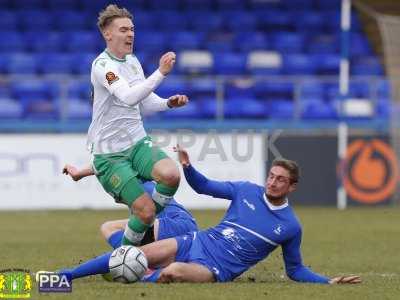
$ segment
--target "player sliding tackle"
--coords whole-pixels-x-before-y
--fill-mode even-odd
[[[189,101],[185,95],[178,95],[172,96],[168,99],[162,99],[153,92],[175,65],[176,55],[172,52],[168,52],[161,57],[158,69],[146,79],[140,63],[132,53],[133,49],[134,31],[131,14],[125,9],[119,8],[115,5],[109,5],[106,9],[100,12],[98,19],[98,26],[104,38],[107,48],[93,61],[91,73],[91,81],[93,88],[93,117],[88,133],[88,146],[93,154],[93,167],[99,181],[107,193],[111,194],[117,202],[121,202],[127,205],[133,213],[129,219],[124,233],[123,244],[139,245],[147,229],[153,224],[156,213],[161,212],[174,195],[179,185],[180,175],[177,166],[163,151],[154,146],[151,139],[144,130],[140,114],[141,110],[150,111],[161,111],[170,108],[183,106]],[[144,190],[137,176],[147,180],[155,180],[157,184],[150,197]]]
[[[299,168],[295,162],[283,159],[278,159],[273,162],[264,187],[248,182],[213,181],[207,178],[196,170],[191,164],[187,152],[178,146],[174,149],[178,154],[187,182],[198,193],[231,200],[230,205],[224,217],[218,225],[208,229],[190,233],[178,237],[162,240],[140,247],[147,258],[149,267],[158,269],[142,280],[153,282],[224,282],[233,280],[248,269],[264,259],[273,251],[280,246],[282,250],[284,263],[287,275],[292,280],[302,282],[339,284],[344,283],[360,283],[362,279],[358,276],[344,276],[329,278],[315,273],[303,265],[300,248],[302,235],[302,227],[288,201],[287,196],[296,189],[299,178]],[[108,262],[112,253],[108,253],[87,262],[75,269],[61,271],[61,273],[71,273],[73,278],[102,273],[107,273],[109,269]],[[86,275],[81,271],[77,277],[77,269],[87,267]]]

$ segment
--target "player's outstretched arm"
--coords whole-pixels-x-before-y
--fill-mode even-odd
[[[223,181],[217,181],[208,179],[204,175],[199,172],[191,165],[187,151],[179,146],[179,144],[173,148],[174,152],[177,152],[179,161],[183,168],[185,177],[188,183],[196,193],[208,195],[218,198],[230,199],[231,201],[234,197],[235,191],[235,185],[233,182]]]
[[[329,280],[329,284],[357,284],[362,282],[361,276],[353,275],[351,276],[343,276],[335,277]]]
[[[67,164],[66,164],[63,169],[62,172],[63,174],[68,175],[75,181],[79,181],[81,179],[85,177],[94,175],[95,174],[94,171],[91,166],[88,166],[80,170],[79,170],[74,166]]]

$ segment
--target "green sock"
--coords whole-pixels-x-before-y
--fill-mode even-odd
[[[129,219],[128,223],[125,229],[124,235],[122,241],[122,245],[139,245],[144,236],[146,231],[150,226],[151,225],[144,224],[137,216],[133,215],[131,215]]]
[[[163,210],[166,204],[167,205],[168,204],[177,190],[178,187],[171,187],[166,185],[162,183],[157,183],[153,192],[152,197],[156,207],[156,212],[157,214]]]

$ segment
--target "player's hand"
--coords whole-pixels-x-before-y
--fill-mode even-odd
[[[177,152],[178,154],[178,158],[181,165],[185,168],[189,166],[190,164],[189,156],[187,152],[187,151],[182,148],[181,148],[179,144],[177,144],[177,145],[173,147],[174,152]]]
[[[353,275],[355,276],[341,276],[332,278],[329,282],[329,284],[357,284],[362,282],[361,277],[359,276]]]
[[[188,97],[185,95],[181,95],[177,94],[179,95],[175,95],[168,98],[168,106],[171,107],[181,107],[187,104],[189,101]]]
[[[71,165],[66,164],[63,169],[62,172],[63,174],[68,175],[75,181],[79,181],[82,177],[79,172],[77,168]]]
[[[171,70],[172,70],[176,60],[176,54],[173,52],[167,52],[160,58],[159,65],[159,70],[164,76],[171,72]]]

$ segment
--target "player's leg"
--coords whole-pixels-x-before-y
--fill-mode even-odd
[[[153,223],[155,216],[155,206],[150,196],[146,194],[141,183],[136,177],[139,173],[133,169],[130,154],[131,149],[120,153],[109,155],[96,155],[93,164],[95,168],[97,177],[105,190],[115,198],[117,202],[125,203],[130,209],[132,213],[125,229],[123,240],[123,244],[138,245],[143,237],[145,232]]]
[[[154,179],[157,183],[152,193],[152,198],[155,203],[157,213],[163,210],[163,209],[170,201],[178,188],[180,180],[180,174],[177,165],[158,147],[154,146],[150,137],[146,137],[136,145],[131,154],[132,156],[132,164],[134,169],[138,171],[139,175],[145,179],[150,180]]]
[[[162,270],[157,281],[157,282],[161,283],[180,282],[191,282],[195,283],[214,282],[215,280],[212,272],[206,267],[199,264],[193,263],[189,263],[175,262],[172,263]]]

